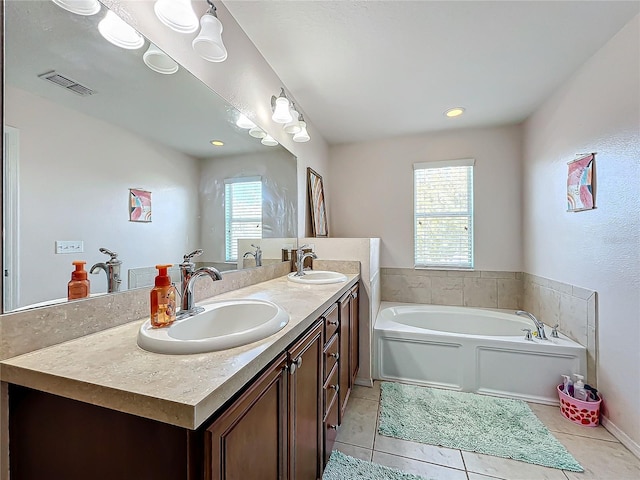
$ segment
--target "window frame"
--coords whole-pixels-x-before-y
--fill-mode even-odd
[[[263,189],[264,187],[261,176],[250,176],[246,177],[237,177],[224,179],[224,194],[225,248],[225,262],[237,262],[239,254],[237,250],[237,239],[235,239],[235,245],[230,244],[234,241],[231,234],[233,224],[253,223],[257,221],[259,217],[254,217],[241,220],[235,220],[227,214],[230,208],[233,209],[233,196],[229,197],[227,190],[229,185],[245,183],[260,183],[260,216],[259,220],[260,228],[260,238],[262,238],[263,230]],[[233,252],[235,248],[236,258],[230,256]]]
[[[471,158],[466,158],[462,159],[413,163],[413,246],[414,269],[451,270],[474,270],[475,260],[474,230],[475,214],[474,207],[475,185],[475,159]],[[468,179],[467,188],[468,208],[466,212],[451,212],[443,211],[437,212],[430,217],[445,216],[445,215],[454,216],[467,217],[469,220],[468,246],[469,244],[469,262],[430,263],[418,261],[418,257],[417,244],[418,244],[416,196],[418,192],[418,187],[416,175],[416,171],[428,169],[450,168],[453,167],[470,167],[470,174]]]

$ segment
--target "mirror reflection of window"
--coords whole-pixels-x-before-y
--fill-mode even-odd
[[[245,177],[225,179],[225,254],[227,262],[234,262],[238,260],[238,239],[245,238],[262,238],[262,181],[260,176],[255,177]]]

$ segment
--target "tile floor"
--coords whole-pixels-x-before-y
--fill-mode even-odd
[[[340,429],[334,448],[346,454],[436,480],[489,480],[493,479],[516,480],[640,480],[640,461],[602,426],[592,428],[579,426],[564,418],[557,407],[529,403],[534,412],[547,427],[585,469],[584,473],[569,472],[502,458],[412,442],[378,435],[377,428],[380,394],[379,382],[375,382],[374,388],[355,386],[351,394],[343,424]]]

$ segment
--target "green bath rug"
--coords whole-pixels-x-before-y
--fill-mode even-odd
[[[325,468],[323,475],[322,480],[428,480],[423,477],[403,472],[399,470],[352,457],[344,454],[338,451],[334,450],[331,455],[330,459]]]
[[[387,382],[382,382],[379,434],[411,441],[518,460],[533,464],[577,472],[584,472],[583,468],[558,440],[550,432],[523,401],[461,392]]]

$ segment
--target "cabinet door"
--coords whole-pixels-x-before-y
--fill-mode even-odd
[[[357,283],[351,290],[351,301],[350,303],[351,307],[350,314],[350,360],[351,384],[353,385],[359,369],[359,295],[358,297],[359,289]]]
[[[324,319],[321,318],[302,339],[289,349],[289,413],[290,417],[289,456],[290,480],[314,480],[321,478],[322,440],[322,419],[323,408],[322,404],[323,370],[323,337]]]
[[[287,454],[288,430],[287,401],[287,356],[283,353],[229,408],[205,430],[205,464],[207,480],[245,480],[252,479],[285,480],[287,476]]]
[[[350,322],[351,296],[349,292],[340,299],[339,304],[340,319],[339,320],[339,358],[338,362],[339,374],[339,420],[341,425],[350,392],[351,385],[350,352],[349,354],[350,344]]]

